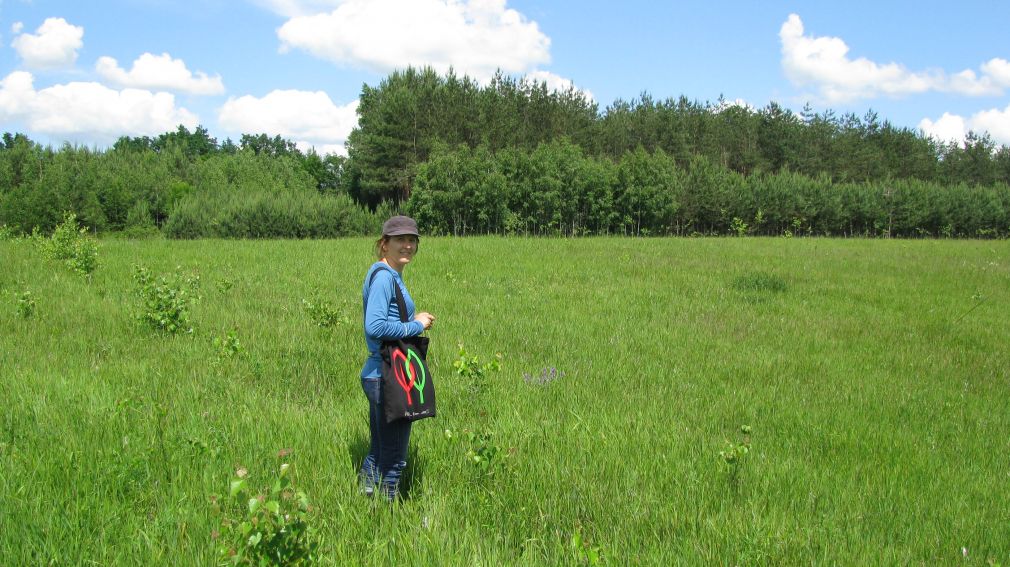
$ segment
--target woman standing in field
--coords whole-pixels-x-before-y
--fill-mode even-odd
[[[386,423],[382,408],[381,361],[380,350],[383,341],[419,335],[431,327],[435,319],[430,313],[422,312],[415,315],[415,305],[402,279],[403,270],[412,260],[418,249],[419,235],[415,220],[405,216],[393,216],[384,223],[381,237],[375,242],[375,252],[378,259],[367,271],[363,286],[364,315],[363,320],[365,340],[369,354],[360,373],[362,386],[369,403],[370,448],[359,472],[363,492],[370,497],[378,487],[382,496],[390,500],[396,497],[399,481],[406,464],[411,421],[404,419]],[[395,298],[393,285],[400,286],[407,311],[406,323],[402,323]]]

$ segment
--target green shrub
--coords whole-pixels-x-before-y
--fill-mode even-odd
[[[224,336],[214,337],[212,341],[212,345],[215,353],[214,364],[220,364],[229,359],[233,359],[242,354],[245,350],[238,338],[237,329],[233,329],[228,331]]]
[[[290,463],[283,463],[271,488],[254,494],[248,490],[247,474],[244,469],[239,469],[230,484],[228,496],[216,496],[212,498],[214,513],[219,519],[219,528],[214,534],[219,557],[226,565],[308,565],[317,561],[320,539],[310,522],[311,505],[305,493],[294,488]]]
[[[199,283],[199,276],[183,276],[178,269],[170,279],[163,276],[155,278],[146,267],[134,266],[134,280],[139,287],[139,294],[143,303],[138,319],[155,330],[171,333],[185,332],[189,334],[193,330],[189,323],[189,308],[198,299]]]
[[[43,251],[46,256],[57,261],[63,261],[71,269],[81,274],[90,275],[98,266],[98,245],[94,238],[88,235],[87,228],[78,228],[77,217],[75,213],[66,213],[63,222],[57,226],[49,240],[43,242]]]
[[[488,362],[482,364],[478,356],[468,354],[461,342],[460,344],[457,359],[452,363],[458,376],[466,382],[470,391],[476,393],[483,391],[487,385],[487,376],[491,371],[496,372],[500,371],[502,357],[501,353],[496,353],[495,358]]]
[[[17,303],[17,310],[20,317],[24,319],[28,319],[32,317],[36,308],[36,302],[29,290],[26,290],[17,296],[16,305]]]
[[[331,328],[340,325],[349,325],[351,320],[344,312],[347,308],[347,302],[345,301],[341,310],[336,309],[329,301],[321,298],[317,295],[313,300],[302,299],[302,306],[315,325],[324,328]]]
[[[211,191],[189,195],[174,208],[163,230],[169,238],[191,239],[211,237],[228,238],[328,238],[372,234],[377,230],[376,214],[368,212],[345,195],[322,195],[314,190],[280,189],[241,193],[234,191]]]
[[[738,442],[726,441],[725,449],[719,452],[719,455],[725,468],[731,487],[735,490],[739,489],[740,479],[740,474],[751,448],[751,427],[748,425],[740,425],[741,440]]]

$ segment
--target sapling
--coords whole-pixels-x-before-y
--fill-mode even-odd
[[[278,475],[268,490],[251,491],[249,487],[248,470],[239,468],[231,480],[228,495],[211,497],[213,512],[219,519],[218,529],[211,534],[216,543],[219,559],[228,565],[308,565],[317,562],[321,540],[310,520],[313,509],[306,494],[294,487],[292,464],[285,462],[280,464]],[[290,450],[281,450],[279,458],[290,456]]]
[[[469,442],[471,447],[466,454],[467,461],[472,464],[480,476],[494,476],[495,465],[498,461],[497,457],[500,451],[498,446],[493,440],[493,434],[489,431],[484,431],[479,433],[467,430],[465,433]]]
[[[234,280],[227,278],[220,279],[216,283],[216,287],[219,293],[224,294],[231,290],[234,285]]]
[[[88,276],[98,267],[98,243],[89,235],[86,227],[78,227],[76,214],[67,212],[62,223],[57,226],[49,240],[39,240],[44,255],[54,260],[63,261],[71,269],[83,275]]]
[[[751,427],[748,425],[740,425],[740,432],[742,436],[742,440],[736,443],[729,441],[726,442],[726,448],[718,453],[723,461],[729,476],[730,483],[735,491],[739,486],[739,480],[740,472],[746,458],[750,451],[751,443]]]
[[[29,290],[26,290],[17,296],[17,309],[18,313],[24,320],[32,317],[36,308],[36,302]]]
[[[463,344],[460,342],[459,347],[458,358],[453,363],[458,375],[467,381],[470,391],[476,393],[486,389],[485,376],[492,371],[500,371],[502,357],[501,353],[496,353],[495,358],[488,362],[482,364],[477,355],[469,355],[466,351]]]
[[[231,329],[222,337],[214,337],[212,342],[215,352],[215,358],[214,363],[219,364],[228,359],[232,359],[241,354],[244,350],[237,336],[237,329]]]
[[[350,324],[351,320],[347,315],[343,313],[347,307],[347,302],[345,301],[341,310],[337,310],[330,302],[317,296],[312,300],[302,299],[302,306],[316,325],[323,328],[332,328],[341,325],[345,326]]]
[[[144,304],[137,318],[153,329],[174,334],[180,332],[192,333],[193,329],[189,324],[189,307],[199,299],[198,293],[200,281],[198,276],[182,276],[178,268],[173,278],[160,277],[155,278],[146,267],[134,266],[134,280],[139,287],[139,294]]]
[[[604,564],[607,558],[605,548],[601,545],[593,545],[583,533],[582,524],[577,523],[570,539],[570,546],[577,564],[594,566]]]
[[[738,237],[742,237],[746,235],[749,229],[749,225],[739,217],[734,217],[731,222],[731,229]]]

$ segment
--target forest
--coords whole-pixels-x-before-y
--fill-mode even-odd
[[[43,147],[22,133],[4,133],[0,142],[0,229],[9,234],[51,231],[69,212],[95,233],[121,233],[129,236],[162,235],[172,238],[320,238],[372,234],[384,217],[396,210],[416,216],[429,234],[602,235],[792,235],[995,238],[1010,235],[1010,147],[996,144],[987,133],[970,133],[964,143],[939,143],[915,130],[895,126],[870,110],[862,116],[806,109],[797,114],[773,102],[760,110],[720,100],[704,103],[681,97],[655,100],[647,92],[630,101],[618,100],[602,109],[577,90],[554,91],[543,83],[497,74],[487,85],[450,73],[412,68],[392,73],[375,86],[362,86],[357,125],[346,142],[347,157],[301,150],[280,136],[248,134],[218,142],[203,126],[141,137],[123,136],[111,148]]]

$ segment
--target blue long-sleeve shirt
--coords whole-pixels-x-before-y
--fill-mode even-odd
[[[363,325],[365,341],[368,349],[369,355],[364,364],[361,373],[361,378],[377,378],[381,376],[381,361],[380,350],[382,341],[420,335],[424,330],[423,324],[419,321],[414,320],[415,305],[404,284],[401,276],[383,262],[375,262],[367,272],[363,284],[362,294],[364,307]],[[401,322],[393,288],[394,283],[400,287],[407,310],[407,323]],[[372,273],[378,271],[372,279]]]

